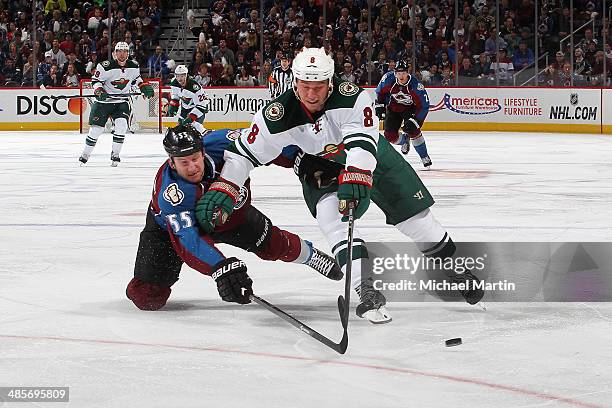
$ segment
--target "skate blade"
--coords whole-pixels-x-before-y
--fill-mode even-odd
[[[111,167],[117,167],[119,163],[120,162],[113,162],[115,161],[111,162]]]
[[[480,302],[475,305],[473,306],[475,306],[483,310],[483,311],[487,311],[487,310],[486,306],[484,302]]]
[[[385,306],[381,306],[381,307],[375,310],[370,310],[364,313],[362,317],[374,324],[383,324],[391,322],[392,318],[387,310]]]

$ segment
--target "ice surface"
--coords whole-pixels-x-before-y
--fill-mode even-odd
[[[85,137],[74,133],[0,132],[0,137],[0,386],[70,386],[70,403],[52,406],[91,407],[443,407],[612,407],[612,305],[604,303],[578,304],[489,304],[487,313],[460,303],[389,304],[394,322],[376,327],[351,314],[349,350],[344,357],[334,353],[257,305],[241,306],[220,302],[213,280],[185,267],[166,307],[161,312],[139,312],[125,296],[125,286],[131,277],[136,248],[156,170],[164,159],[160,135],[128,135],[119,167],[110,168],[110,135],[102,136],[87,167],[77,166]],[[424,172],[413,150],[408,157],[436,198],[434,212],[456,241],[612,241],[612,140],[610,136],[494,133],[426,133],[435,171]],[[335,299],[343,290],[342,282],[331,282],[302,266],[265,262],[224,245],[224,253],[242,257],[248,264],[256,293],[336,340],[341,334]],[[253,178],[254,204],[280,226],[305,236],[327,251],[327,245],[301,199],[301,191],[291,170],[270,167],[257,170]],[[382,213],[373,207],[358,225],[367,240],[404,241],[404,236],[385,224]],[[444,348],[445,338],[463,337],[463,346]],[[1,403],[2,408],[50,405]]]

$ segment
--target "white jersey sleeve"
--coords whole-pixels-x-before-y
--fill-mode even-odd
[[[340,127],[346,151],[346,167],[352,166],[364,170],[369,170],[373,172],[377,164],[376,158],[379,134],[379,120],[374,111],[374,104],[371,98],[367,92],[361,92],[357,99],[353,109],[342,109],[339,118]]]
[[[248,177],[250,172],[256,167],[269,163],[279,156],[285,146],[287,146],[286,139],[282,134],[271,134],[265,122],[261,109],[255,114],[250,128],[244,129],[239,137],[225,150],[225,163],[221,173],[221,177],[238,185],[242,186]]]
[[[174,100],[179,101],[180,99],[181,94],[181,90],[179,87],[173,86],[172,83],[170,87],[171,89],[171,99]]]

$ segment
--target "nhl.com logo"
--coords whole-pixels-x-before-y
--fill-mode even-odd
[[[459,114],[468,115],[482,115],[495,113],[501,110],[501,106],[498,98],[480,97],[454,97],[448,94],[445,94],[440,102],[429,108],[430,112],[440,111],[446,109]]]

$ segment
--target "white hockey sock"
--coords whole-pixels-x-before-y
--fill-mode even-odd
[[[88,158],[93,150],[95,146],[100,135],[104,132],[104,128],[98,126],[92,125],[89,131],[85,141],[85,147],[83,151],[82,156]]]
[[[317,221],[321,231],[325,236],[339,265],[344,273],[346,272],[347,254],[348,222],[341,222],[342,215],[338,212],[338,199],[336,193],[331,193],[322,197],[317,204]],[[367,250],[362,239],[357,229],[354,229],[353,256],[351,274],[351,286],[353,289],[360,285],[361,281],[361,258],[367,255]]]
[[[119,135],[115,134],[114,136],[113,134],[112,155],[114,157],[119,157],[123,144],[125,136],[123,135]]]
[[[433,215],[429,209],[427,209],[396,225],[398,230],[412,239],[421,251],[425,251],[443,240],[447,234],[445,230]]]

